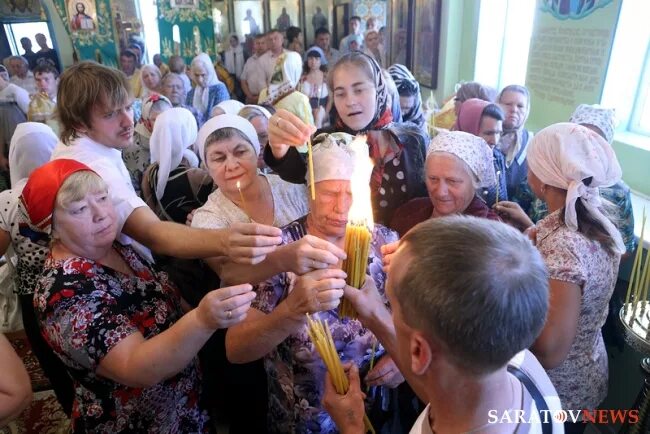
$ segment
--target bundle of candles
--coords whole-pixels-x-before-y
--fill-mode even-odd
[[[650,251],[646,251],[645,261],[643,257],[644,246],[644,233],[646,221],[646,213],[644,209],[638,248],[635,256],[625,301],[621,313],[621,319],[626,326],[637,336],[646,341],[650,340],[650,302],[648,299],[648,291],[650,287]]]
[[[364,283],[372,235],[373,223],[371,197],[369,183],[373,165],[370,158],[365,136],[357,136],[349,146],[354,151],[355,165],[351,180],[352,198],[352,204],[348,216],[348,223],[346,229],[344,246],[347,258],[343,263],[342,269],[347,273],[346,283],[355,288],[361,288]],[[343,297],[339,309],[339,316],[356,318],[357,314],[349,300]]]
[[[349,381],[344,371],[332,338],[327,322],[319,319],[314,319],[307,313],[307,332],[319,354],[323,360],[338,394],[346,394],[349,388]],[[364,414],[364,423],[366,431],[375,434],[374,429],[366,414]]]

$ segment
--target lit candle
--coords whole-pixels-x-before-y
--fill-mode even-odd
[[[236,183],[239,192],[240,198],[242,205],[242,209],[244,212],[249,218],[252,223],[253,221],[253,220],[250,215],[241,189],[240,183],[239,179]]]
[[[315,194],[314,175],[313,162],[312,149],[311,136],[310,136],[307,143],[308,157],[308,167],[310,188],[311,196],[312,200],[315,200]],[[308,99],[305,99],[305,119],[302,120],[307,124],[309,124],[308,119],[308,115],[311,111],[311,108],[308,102]]]
[[[498,204],[499,200],[500,181],[500,178],[501,172],[499,169],[496,173],[497,182],[496,187],[496,199],[495,204]]]

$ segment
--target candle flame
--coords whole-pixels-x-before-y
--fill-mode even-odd
[[[240,183],[239,179],[236,183],[236,186],[239,190],[240,188]]]
[[[354,153],[354,169],[351,180],[352,200],[352,204],[348,216],[348,221],[352,224],[357,224],[364,225],[371,231],[374,224],[372,210],[371,195],[369,183],[373,167],[373,162],[370,157],[365,135],[356,136],[350,146]]]

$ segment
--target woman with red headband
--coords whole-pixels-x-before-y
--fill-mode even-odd
[[[74,432],[129,432],[152,433],[208,432],[207,414],[199,407],[200,381],[196,354],[216,329],[231,326],[243,320],[255,295],[248,284],[214,290],[205,295],[197,307],[183,316],[177,292],[165,274],[157,271],[131,248],[115,241],[118,232],[116,214],[105,182],[86,166],[74,160],[57,159],[34,171],[23,190],[20,207],[25,218],[20,229],[25,235],[50,236],[51,251],[44,264],[43,277],[37,285],[34,298],[35,309],[44,338],[66,366],[75,383],[75,399],[72,416]]]

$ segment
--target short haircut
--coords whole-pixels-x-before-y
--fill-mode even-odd
[[[11,56],[6,59],[5,63],[6,65],[8,61],[9,62],[13,60],[19,60],[28,66],[29,64],[28,60],[24,57],[19,55],[13,55],[15,56]]]
[[[161,89],[166,83],[166,82],[172,79],[176,79],[180,81],[183,85],[183,89],[185,89],[184,83],[180,75],[176,73],[172,72],[168,72],[168,73],[164,75],[161,79],[161,84],[160,82]]]
[[[315,38],[322,34],[324,34],[331,35],[330,31],[325,27],[319,27],[315,32]]]
[[[31,42],[30,38],[26,37],[22,37],[21,39],[20,37],[20,42],[22,43],[26,41],[29,41],[31,44]]]
[[[355,16],[350,17],[349,22],[355,21],[355,20],[360,24],[362,20],[361,21],[361,17],[355,15]]]
[[[59,75],[59,72],[55,66],[52,63],[48,62],[39,62],[33,70],[34,77],[36,74],[51,73],[53,74],[56,79]]]
[[[508,225],[477,217],[455,216],[430,219],[414,227],[402,238],[401,245],[411,260],[400,283],[396,281],[393,290],[405,322],[414,328],[442,341],[446,347],[445,351],[452,363],[469,374],[480,376],[493,372],[506,365],[515,354],[532,345],[544,326],[549,305],[548,277],[543,259],[538,251],[524,235]]]
[[[57,96],[56,112],[61,125],[60,139],[68,145],[71,140],[77,137],[77,128],[84,126],[91,127],[90,121],[93,107],[97,104],[103,104],[108,107],[116,107],[127,103],[131,97],[131,91],[129,82],[124,73],[116,69],[101,65],[93,61],[83,61],[73,65],[64,71],[60,78]]]
[[[108,186],[102,178],[94,172],[90,170],[81,170],[72,174],[64,181],[59,190],[56,197],[55,205],[65,209],[69,207],[71,203],[82,200],[88,193],[100,193],[108,191]]]
[[[491,103],[491,104],[486,105],[481,114],[481,118],[484,117],[489,117],[494,119],[498,121],[502,121],[506,118],[503,111],[498,104]]]
[[[291,42],[296,38],[302,33],[302,30],[298,27],[294,26],[290,26],[286,31],[286,37],[289,43],[290,42]]]
[[[172,55],[169,59],[168,63],[168,67],[169,67],[171,72],[178,73],[182,73],[184,68],[186,67],[185,61],[181,56],[177,55]]]
[[[277,33],[284,37],[284,33],[280,30],[276,28],[271,29],[266,35],[269,36],[272,34]]]
[[[254,40],[257,40],[262,39],[267,37],[266,33],[260,33],[254,36]]]
[[[517,92],[524,95],[526,98],[528,107],[530,104],[530,93],[527,87],[521,85],[517,85],[515,84],[513,85],[509,85],[503,88],[499,94],[498,97],[497,101],[500,102],[503,95],[507,92]]]
[[[120,57],[130,57],[136,62],[138,62],[138,56],[135,52],[130,49],[125,49],[127,50],[122,50],[120,53]]]

